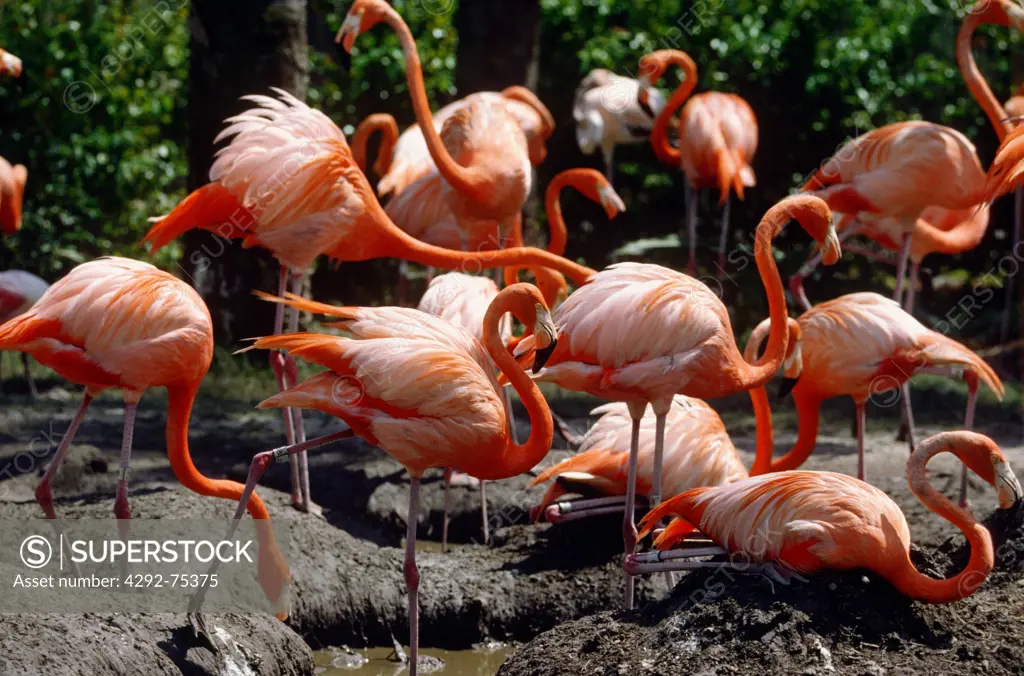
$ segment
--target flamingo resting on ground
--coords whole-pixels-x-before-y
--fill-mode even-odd
[[[47,282],[29,272],[18,270],[0,271],[0,325],[15,317],[28,311],[45,293],[49,286]],[[31,374],[28,353],[22,351],[22,358],[25,376],[31,396],[35,397],[38,393],[35,382]]]
[[[946,603],[969,597],[984,582],[993,567],[995,558],[991,536],[969,511],[953,504],[927,481],[926,466],[931,457],[949,451],[997,491],[1000,508],[1009,509],[1020,501],[1024,493],[1006,458],[995,443],[986,436],[966,431],[942,432],[922,442],[907,461],[908,486],[927,508],[951,522],[964,533],[970,548],[970,558],[965,568],[953,578],[939,580],[918,572],[910,557],[910,529],[898,505],[882,491],[850,476],[830,472],[794,471],[763,475],[720,486],[693,489],[661,504],[641,520],[644,535],[667,515],[679,515],[715,542],[717,547],[652,552],[629,557],[626,567],[635,573],[706,568],[764,574],[786,585],[794,577],[830,570],[868,569],[889,581],[901,594],[927,603]],[[687,559],[712,555],[729,555],[729,561],[693,561]]]
[[[641,104],[648,103],[648,88],[659,79],[670,65],[679,65],[683,70],[686,78],[673,93],[655,120],[650,142],[659,160],[671,168],[682,168],[685,175],[688,241],[690,253],[687,272],[692,275],[696,270],[697,198],[701,189],[718,188],[719,206],[723,207],[717,278],[721,279],[725,269],[729,227],[730,195],[733,190],[741,201],[744,197],[744,189],[756,185],[755,175],[751,166],[758,142],[758,128],[756,118],[749,104],[737,95],[718,92],[705,92],[688,98],[696,86],[697,70],[693,60],[680,50],[659,50],[643,56],[639,65],[641,87],[639,94]],[[678,123],[679,147],[672,146],[667,133],[671,119],[682,105]]]
[[[169,398],[166,431],[168,458],[176,477],[187,488],[202,495],[238,500],[242,495],[242,485],[232,481],[209,479],[200,474],[191,461],[188,439],[189,420],[198,387],[209,369],[213,353],[212,322],[206,305],[189,285],[144,262],[108,256],[78,266],[60,281],[54,284],[30,310],[0,325],[0,349],[25,352],[71,381],[86,387],[85,395],[34,495],[59,536],[63,531],[54,508],[50,485],[63,460],[92,400],[106,389],[121,388],[125,400],[124,427],[114,512],[123,538],[127,536],[129,521],[128,480],[135,416],[139,400],[149,387],[167,387]],[[287,617],[290,573],[273,536],[266,507],[257,495],[251,494],[241,503],[255,518],[259,540],[258,571],[260,584],[280,619]]]
[[[576,123],[576,138],[578,146],[584,154],[589,155],[600,147],[605,168],[605,175],[609,183],[613,183],[614,169],[614,153],[616,146],[643,142],[649,138],[655,119],[665,104],[664,95],[652,87],[642,103],[639,98],[641,84],[639,80],[618,75],[604,69],[598,68],[593,70],[582,80],[575,93],[573,107],[573,117]]]
[[[27,170],[25,166],[20,164],[12,166],[6,159],[0,156],[0,232],[8,236],[13,235],[20,230],[22,223],[22,218],[24,191],[27,180]]]
[[[259,246],[266,248],[282,263],[279,291],[285,292],[289,274],[293,275],[294,289],[302,285],[296,271],[305,271],[321,253],[341,262],[394,257],[444,269],[493,268],[515,265],[530,267],[549,266],[582,284],[594,271],[538,249],[460,252],[443,249],[421,242],[398,229],[383,211],[363,173],[355,163],[342,131],[325,115],[278,89],[279,99],[254,95],[245,98],[257,106],[231,119],[217,140],[234,136],[220,152],[211,170],[211,183],[196,190],[152,226],[145,238],[154,252],[188,230],[199,228],[223,237],[242,239],[244,247]],[[312,510],[305,454],[300,452],[298,465],[293,460],[292,495],[295,504]],[[270,358],[282,390],[289,379],[297,380],[294,362],[275,354]],[[291,433],[290,415],[285,415],[287,439],[301,444],[303,433],[300,415],[296,412],[298,440]],[[275,335],[283,330],[283,306],[279,306],[275,319]],[[290,327],[297,330],[298,313],[292,312]]]
[[[22,62],[20,58],[0,48],[0,75],[9,75],[16,78],[20,76],[22,72]]]
[[[483,319],[490,304],[499,291],[497,284],[489,278],[453,272],[432,279],[418,306],[419,310],[442,318],[470,332],[479,341],[483,342]],[[550,232],[548,251],[557,255],[563,255],[567,240],[567,232],[560,205],[560,194],[565,187],[573,187],[592,200],[601,204],[610,220],[626,209],[625,205],[605,178],[593,169],[570,169],[557,174],[548,185],[545,202]],[[568,295],[564,277],[545,268],[537,268],[533,270],[537,285],[548,307],[553,307]],[[442,551],[446,551],[449,505],[449,489],[453,472],[446,467],[444,478],[444,514],[442,530]],[[484,481],[480,483],[484,543],[489,542],[489,529]],[[501,326],[502,341],[508,346],[512,340],[512,327],[505,317]],[[509,389],[505,388],[513,441],[517,441],[517,437]],[[505,269],[505,281],[507,286],[517,283],[517,268],[510,267]],[[521,228],[515,228],[512,246],[522,246]],[[564,435],[568,432],[567,427],[558,420]]]
[[[785,456],[774,461],[773,465],[798,468],[815,448],[821,402],[836,396],[852,396],[856,407],[858,450],[857,478],[866,481],[864,461],[864,437],[867,400],[886,394],[894,401],[905,393],[904,385],[919,373],[936,373],[967,380],[969,391],[964,427],[972,429],[979,381],[983,383],[1001,399],[1004,391],[1001,380],[982,358],[962,344],[924,326],[892,300],[875,293],[862,292],[844,295],[816,306],[799,317],[800,337],[791,348],[793,355],[781,391],[783,395],[792,391],[798,415],[799,429],[796,444]],[[769,329],[767,322],[762,322],[751,334],[744,354],[747,359],[755,358]],[[966,467],[962,479],[960,501],[966,505],[967,479]],[[913,418],[909,416],[911,432],[913,438]],[[903,400],[904,410],[910,407]]]
[[[530,470],[548,453],[553,435],[553,421],[541,392],[508,352],[499,333],[500,318],[509,311],[530,330],[538,349],[537,368],[555,347],[555,329],[539,291],[529,284],[516,284],[499,292],[484,315],[483,345],[465,330],[435,316],[407,308],[339,308],[308,301],[290,294],[287,299],[268,298],[307,311],[341,319],[332,325],[345,331],[346,337],[305,333],[259,338],[252,348],[283,349],[328,369],[261,403],[260,408],[291,406],[317,409],[345,420],[355,434],[388,452],[407,468],[411,478],[405,569],[409,598],[410,646],[410,673],[415,676],[418,666],[418,572],[415,561],[415,550],[420,478],[427,469],[453,467],[479,479],[494,480],[511,477]],[[505,402],[497,380],[499,370],[515,388],[528,412],[532,431],[522,446],[511,440]],[[254,457],[243,499],[250,493],[269,464],[290,450],[280,449]]]
[[[828,205],[814,196],[789,196],[770,208],[755,231],[755,260],[767,293],[771,326],[768,349],[758,365],[745,362],[736,345],[726,306],[706,285],[684,274],[652,264],[621,263],[600,271],[555,310],[560,342],[537,377],[569,389],[627,403],[633,422],[626,507],[623,526],[626,554],[634,552],[636,533],[633,518],[640,423],[649,402],[657,417],[652,505],[659,503],[661,492],[661,469],[666,417],[676,393],[708,400],[761,386],[777,371],[784,357],[788,336],[785,296],[772,253],[772,239],[793,218],[817,241],[825,247],[826,263],[833,264],[841,255]],[[535,342],[528,335],[517,347],[516,354],[528,364]],[[626,605],[633,606],[632,579],[627,576]]]

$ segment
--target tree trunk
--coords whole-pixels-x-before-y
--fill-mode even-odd
[[[224,128],[224,120],[253,105],[238,99],[247,94],[271,94],[269,87],[279,87],[304,100],[308,81],[307,26],[306,0],[193,0],[190,8],[191,48],[189,108],[189,191],[206,184],[216,149],[213,138]],[[237,241],[229,242],[208,231],[192,231],[184,237],[185,253],[181,265],[186,276],[192,280],[211,310],[217,343],[232,346],[244,338],[269,334],[273,326],[273,308],[253,296],[252,290],[277,291],[279,265],[265,250],[254,248],[243,250]]]
[[[534,90],[537,82],[537,53],[539,44],[540,14],[539,0],[460,0],[454,23],[459,37],[456,66],[456,87],[460,97],[478,91],[496,91],[512,85],[525,85]]]

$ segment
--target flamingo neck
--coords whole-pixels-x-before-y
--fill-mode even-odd
[[[567,230],[560,204],[560,195],[562,190],[567,187],[572,187],[581,191],[585,173],[577,170],[568,170],[559,174],[549,183],[545,195],[545,207],[549,228],[549,239],[547,250],[556,255],[564,255],[567,242]]]
[[[953,524],[966,536],[970,549],[970,558],[965,568],[953,578],[938,580],[924,575],[915,568],[908,554],[890,574],[889,579],[901,592],[913,598],[931,603],[944,603],[958,600],[970,595],[987,577],[994,565],[994,554],[992,540],[988,530],[974,519],[970,512],[957,506],[932,486],[926,477],[926,466],[932,457],[943,452],[950,452],[959,455],[957,448],[942,434],[921,443],[908,461],[907,470],[908,483],[912,491],[928,509]]]
[[[794,389],[792,395],[795,401],[798,419],[798,436],[794,445],[786,454],[771,462],[769,471],[773,472],[794,470],[800,467],[807,459],[815,447],[819,426],[820,399],[815,396],[811,396],[802,391],[799,383]]]
[[[988,205],[980,205],[970,218],[947,231],[942,230],[922,219],[918,219],[918,225],[914,233],[911,253],[913,258],[919,262],[925,253],[932,253],[957,254],[975,247],[981,240],[987,230],[989,223]],[[922,251],[916,251],[916,245],[925,244]]]
[[[527,285],[517,284],[501,291],[490,304],[484,318],[483,327],[484,345],[494,362],[518,394],[526,409],[530,423],[530,435],[524,444],[517,444],[507,434],[502,461],[496,465],[490,465],[480,474],[474,474],[480,479],[499,479],[524,473],[536,466],[550,450],[554,428],[551,413],[537,385],[523,370],[512,356],[502,341],[499,331],[500,319],[509,311],[525,326],[532,327],[536,321],[535,296],[528,291],[533,288]],[[493,476],[486,476],[488,471],[494,472]]]
[[[406,75],[415,116],[426,143],[430,155],[444,179],[456,190],[461,193],[475,195],[485,188],[482,178],[476,170],[460,165],[451,157],[435,127],[423,80],[421,64],[415,41],[409,28],[399,14],[389,5],[384,12],[384,20],[393,30],[399,38],[406,65]]]
[[[762,386],[748,390],[753,405],[756,429],[756,443],[755,458],[749,474],[755,476],[771,471],[774,439],[770,406],[766,389]]]
[[[374,171],[380,175],[386,174],[390,169],[393,158],[393,152],[399,136],[398,126],[394,118],[388,113],[371,114],[361,122],[352,138],[350,146],[353,158],[359,168],[365,173],[367,168],[367,148],[370,137],[376,132],[382,132],[381,143],[378,152],[378,158],[374,165]]]
[[[674,167],[679,167],[681,160],[681,151],[670,144],[668,137],[668,131],[671,119],[675,113],[679,110],[695,88],[697,81],[697,69],[693,60],[683,52],[678,52],[669,58],[669,63],[680,67],[684,71],[685,79],[672,93],[661,111],[654,121],[650,138],[651,145],[658,159],[664,164]]]
[[[1012,131],[1013,125],[1006,120],[1008,114],[994,94],[975,62],[972,50],[972,39],[975,29],[986,22],[982,13],[971,11],[966,16],[958,33],[956,45],[956,57],[961,73],[970,92],[982,108],[993,127],[1000,142]]]

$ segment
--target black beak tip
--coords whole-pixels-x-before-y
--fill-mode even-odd
[[[556,347],[557,342],[553,341],[548,347],[541,349],[537,349],[535,352],[535,357],[532,369],[533,374],[538,373],[545,365]]]
[[[792,390],[799,380],[799,378],[792,378],[784,377],[780,383],[778,393],[779,399],[784,399]]]

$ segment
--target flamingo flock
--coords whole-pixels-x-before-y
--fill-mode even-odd
[[[447,484],[454,470],[479,481],[485,511],[484,483],[524,474],[542,463],[551,447],[555,422],[538,380],[607,400],[576,454],[538,474],[533,484],[551,483],[532,516],[555,524],[607,513],[622,515],[624,607],[633,608],[636,574],[727,566],[785,583],[824,570],[869,569],[911,598],[937,604],[972,594],[993,568],[993,539],[966,506],[968,471],[994,488],[1004,509],[1022,500],[1022,489],[1000,448],[972,429],[980,384],[1002,398],[1004,385],[980,355],[913,318],[916,277],[923,256],[975,247],[989,224],[991,202],[1024,184],[1024,132],[1006,112],[1024,110],[1020,95],[1002,106],[974,65],[970,35],[986,22],[1024,30],[1024,11],[1008,0],[986,0],[964,20],[956,45],[962,74],[1002,143],[986,171],[970,139],[955,129],[923,120],[892,123],[848,141],[802,184],[767,210],[754,230],[754,257],[769,309],[741,351],[726,305],[696,275],[697,191],[715,190],[722,213],[717,267],[724,272],[731,200],[754,188],[758,128],[753,108],[736,94],[699,92],[697,65],[680,50],[657,50],[640,59],[635,80],[599,68],[583,78],[572,106],[578,144],[583,153],[602,152],[606,172],[571,168],[552,179],[544,197],[550,233],[547,249],[523,247],[522,212],[556,123],[546,106],[524,86],[471,94],[435,112],[430,110],[415,38],[398,12],[383,0],[355,0],[336,37],[346,52],[380,23],[399,37],[416,124],[403,131],[389,114],[370,115],[349,141],[331,118],[281,89],[244,96],[249,109],[226,120],[208,182],[152,223],[143,240],[154,252],[190,230],[204,230],[270,251],[281,266],[276,294],[255,290],[275,311],[274,331],[243,350],[267,350],[279,392],[257,406],[283,410],[286,446],[256,455],[245,484],[203,477],[192,463],[187,435],[196,393],[213,360],[212,321],[203,299],[189,285],[145,262],[109,256],[81,264],[52,286],[23,270],[0,273],[0,349],[21,352],[32,393],[28,356],[86,391],[35,496],[43,513],[61,529],[50,486],[93,399],[107,389],[122,390],[125,421],[113,511],[124,533],[130,527],[129,480],[135,413],[144,391],[162,386],[169,392],[166,439],[171,468],[186,489],[238,502],[233,528],[248,510],[259,525],[259,583],[279,618],[288,616],[290,574],[269,526],[270,513],[254,491],[271,462],[289,457],[293,507],[318,512],[310,490],[307,451],[356,435],[394,457],[411,476],[404,574],[408,597],[410,672],[416,675],[419,655],[417,529],[421,480],[428,471],[442,470]],[[568,186],[601,205],[610,220],[627,208],[613,187],[615,146],[649,142],[654,158],[684,174],[688,274],[650,263],[618,263],[598,271],[564,257],[570,237],[558,200]],[[884,392],[901,392],[910,435],[908,486],[925,506],[963,531],[972,550],[966,569],[946,580],[929,579],[912,566],[907,520],[892,498],[869,483],[864,461],[866,401]],[[388,258],[449,271],[433,278],[417,307],[339,307],[304,298],[304,277],[322,255],[335,262]],[[898,254],[894,300],[866,290],[811,305],[803,285],[817,264],[835,265],[852,234],[863,234]],[[962,428],[915,443],[906,384],[924,371],[966,380],[969,394]],[[857,410],[857,476],[799,469],[816,447],[821,402],[845,394]],[[751,397],[757,427],[755,460],[748,470],[709,400],[744,392]],[[818,252],[788,285],[803,314],[791,318],[772,245],[781,231],[794,220]],[[767,386],[780,370],[799,417],[796,445],[776,459]],[[6,237],[19,233],[27,171],[0,158],[0,224]],[[928,483],[926,465],[940,453],[952,453],[964,464],[958,505]],[[346,423],[342,432],[307,440],[304,409],[319,410]],[[531,432],[520,443],[512,413],[512,390],[524,404]],[[670,66],[682,69],[684,80],[667,98],[656,86]],[[375,191],[367,177],[369,138],[383,138],[372,170],[380,177]],[[22,61],[0,49],[0,76],[20,76]],[[303,311],[326,318],[321,333],[298,330]],[[296,359],[321,367],[317,374],[300,381]],[[502,270],[503,286],[469,268]],[[638,553],[638,544],[653,531],[653,550]],[[636,523],[637,505],[650,510]]]

